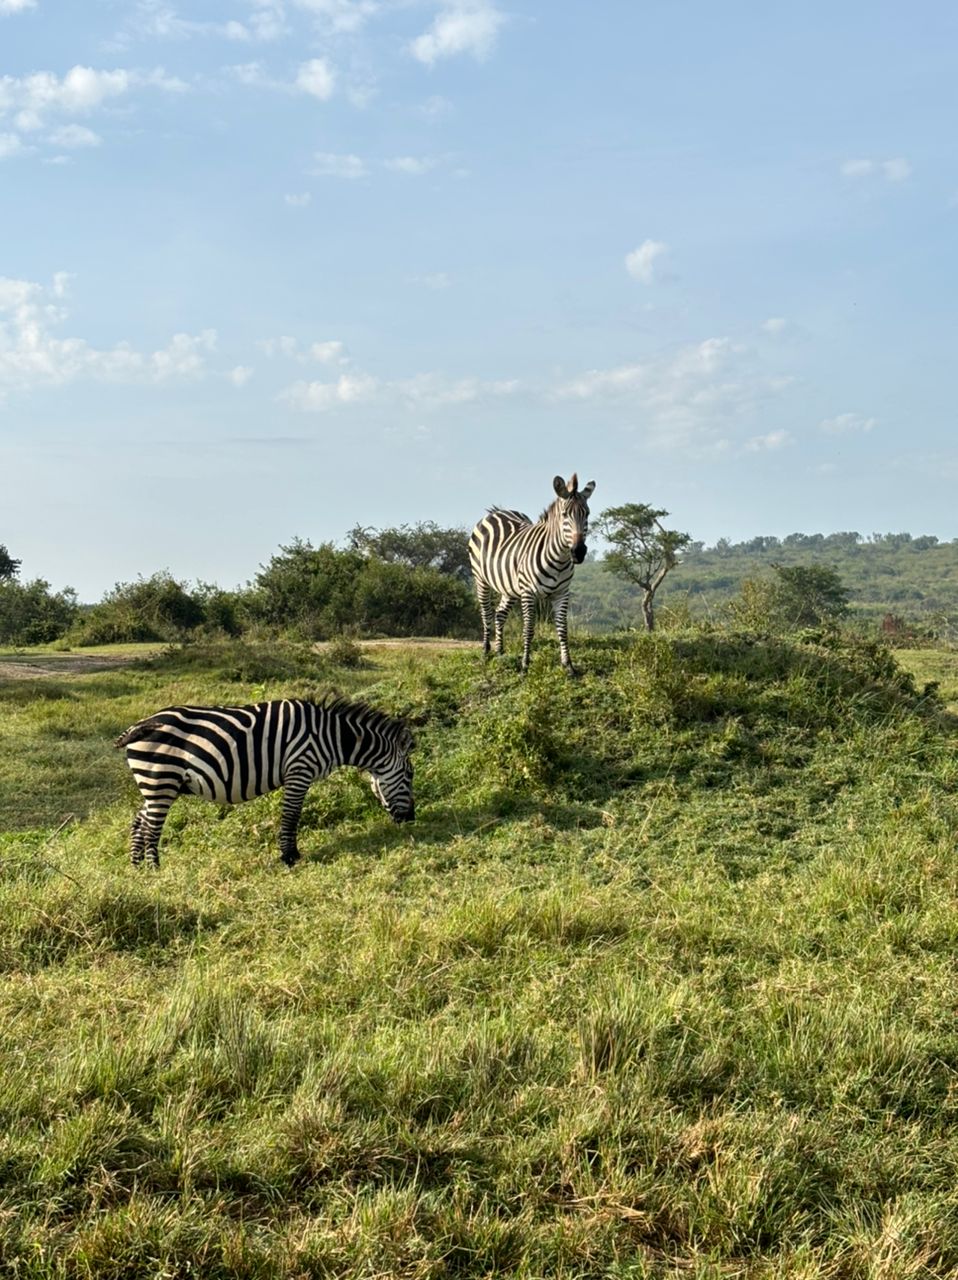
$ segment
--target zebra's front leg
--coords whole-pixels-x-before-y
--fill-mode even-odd
[[[504,650],[504,627],[509,613],[514,602],[513,598],[503,595],[495,614],[495,651],[498,656],[503,656]]]
[[[523,621],[523,650],[520,669],[523,674],[527,672],[530,661],[536,610],[536,595],[523,595],[521,602]]]
[[[569,601],[569,593],[553,599],[553,609],[555,624],[560,650],[560,661],[567,674],[574,677],[579,674],[572,663],[569,651],[568,642],[567,617]]]
[[[298,827],[306,794],[312,781],[312,776],[295,775],[285,779],[279,843],[281,860],[286,866],[291,867],[300,859],[297,838]]]
[[[491,642],[493,631],[493,610],[492,591],[486,586],[482,586],[477,589],[477,598],[481,619],[483,635],[483,654],[486,659],[490,658],[491,648]]]

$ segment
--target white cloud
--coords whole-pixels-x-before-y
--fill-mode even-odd
[[[451,3],[437,16],[428,30],[411,42],[410,48],[413,56],[426,65],[431,66],[441,59],[462,54],[470,54],[480,61],[486,58],[492,50],[500,29],[507,20],[501,12],[485,0],[475,0],[475,3]]]
[[[439,374],[427,373],[387,384],[391,396],[399,398],[408,408],[428,409],[473,402],[485,398],[513,395],[519,388],[518,380],[499,380],[487,381],[471,377],[450,380]]]
[[[733,427],[784,389],[783,384],[755,367],[749,350],[725,337],[713,338],[635,363],[588,371],[551,389],[549,399],[608,405],[635,422],[635,429],[657,448],[716,449],[722,442],[718,433]]]
[[[882,176],[887,182],[900,182],[906,180],[912,172],[910,162],[902,156],[879,161],[866,158],[855,159],[844,162],[841,167],[841,173],[845,178],[856,179]]]
[[[314,58],[302,64],[299,68],[295,83],[297,89],[322,101],[328,100],[333,94],[335,86],[335,76],[333,71],[326,60],[322,58]]]
[[[660,258],[668,252],[667,244],[647,238],[640,246],[626,255],[625,260],[625,265],[628,272],[633,278],[645,284],[651,284],[654,278],[656,260]]]
[[[750,452],[775,451],[791,443],[792,437],[786,429],[779,429],[763,435],[752,437],[746,444],[745,449]]]
[[[875,165],[873,160],[863,159],[845,161],[841,168],[842,175],[846,177],[853,178],[868,176],[874,171]]]
[[[392,171],[414,176],[422,176],[437,167],[438,161],[429,157],[400,156],[384,161],[384,167]]]
[[[377,379],[368,375],[343,373],[335,382],[328,383],[299,381],[285,390],[280,397],[295,408],[311,411],[323,411],[342,406],[367,402],[376,398],[380,385]]]
[[[216,331],[207,329],[196,335],[176,333],[165,347],[152,352],[140,352],[124,341],[108,349],[95,348],[82,338],[55,336],[55,330],[69,315],[63,303],[68,291],[69,275],[58,272],[49,288],[34,282],[0,277],[0,393],[6,390],[28,391],[41,386],[60,386],[86,377],[104,381],[146,381],[159,382],[200,376],[205,370],[206,354],[216,348]]]
[[[296,208],[301,208],[306,207],[311,203],[312,195],[308,193],[289,193],[284,195],[284,200],[287,205]]]
[[[856,413],[844,413],[834,417],[822,420],[819,425],[821,430],[829,434],[868,433],[877,425],[877,419],[873,417],[868,418]]]
[[[280,398],[295,408],[306,411],[322,412],[358,404],[398,405],[409,410],[424,411],[476,402],[482,399],[511,395],[521,389],[517,380],[484,380],[472,377],[453,379],[434,373],[422,373],[406,379],[382,380],[363,372],[343,373],[332,382],[297,382],[281,393]]]
[[[36,6],[36,0],[0,0],[0,15],[6,15],[23,12]]]
[[[323,27],[333,33],[356,33],[373,16],[380,10],[381,5],[374,0],[291,0],[295,6],[314,15]]]
[[[255,8],[249,19],[249,26],[254,39],[263,42],[267,42],[276,40],[286,33],[286,27],[282,0],[254,0]]]
[[[96,133],[87,127],[75,124],[69,124],[60,127],[50,134],[49,139],[54,145],[70,149],[94,147],[101,145],[103,139]]]
[[[776,335],[782,332],[787,326],[787,320],[782,317],[770,317],[764,321],[761,327],[766,332],[770,334]]]
[[[23,154],[28,150],[24,145],[19,135],[7,132],[0,132],[0,160]]]
[[[739,348],[734,347],[729,338],[711,338],[681,349],[668,357],[601,370],[593,370],[555,388],[554,398],[587,400],[631,395],[638,392],[656,399],[682,398],[688,394],[700,395],[702,383],[723,371]]]
[[[297,357],[299,352],[299,346],[296,338],[289,336],[279,336],[281,337],[262,340],[257,344],[270,359],[276,356]]]
[[[368,171],[364,162],[360,157],[350,154],[342,154],[323,152],[314,154],[314,163],[309,171],[313,176],[349,179],[358,179],[366,176]]]
[[[314,342],[309,349],[309,357],[317,362],[325,364],[336,363],[346,363],[344,342],[334,340],[320,342]]]
[[[225,70],[245,86],[275,88],[280,86],[266,75],[260,62],[253,61],[246,63],[232,65]]]
[[[249,366],[237,365],[231,370],[227,376],[235,387],[240,388],[244,387],[253,375],[253,368]]]
[[[313,362],[344,365],[350,363],[343,341],[335,340],[315,341],[304,349],[295,337],[284,335],[279,337],[262,340],[257,344],[268,358],[280,357],[295,360],[301,363]]]
[[[905,181],[911,174],[911,165],[905,158],[899,157],[883,161],[881,167],[886,180],[892,182]]]
[[[205,360],[204,353],[216,349],[216,330],[208,329],[195,336],[183,333],[175,334],[165,349],[154,351],[148,360],[148,366],[155,381],[163,381],[177,377],[193,377],[202,371]]]
[[[21,77],[7,75],[0,77],[0,117],[13,114],[16,127],[24,133],[39,130],[50,116],[86,115],[113,99],[127,95],[137,89],[151,87],[170,92],[184,91],[187,86],[181,81],[168,75],[161,69],[145,72],[117,69],[108,72],[76,64],[61,78],[50,72],[37,72]]]
[[[409,283],[420,285],[431,290],[440,291],[447,289],[452,285],[452,278],[447,272],[438,272],[409,278]]]
[[[258,6],[245,23],[234,19],[219,22],[181,17],[177,11],[163,0],[138,0],[125,20],[120,31],[111,42],[110,47],[123,50],[136,40],[153,39],[189,40],[198,37],[218,37],[234,41],[250,42],[275,39],[283,32],[281,0],[269,0]]]
[[[451,114],[454,109],[452,102],[447,98],[441,95],[432,95],[416,108],[417,114],[428,120],[438,120],[446,117]]]

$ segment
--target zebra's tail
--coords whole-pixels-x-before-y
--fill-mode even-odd
[[[154,717],[133,724],[114,740],[113,746],[118,749],[123,748],[133,741],[146,739],[150,737],[152,733],[161,727],[162,722]]]

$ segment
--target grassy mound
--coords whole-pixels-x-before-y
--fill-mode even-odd
[[[881,649],[818,636],[795,642],[698,632],[577,642],[584,678],[568,681],[544,646],[525,681],[509,661],[484,666],[476,653],[379,653],[363,668],[311,658],[308,671],[276,655],[211,650],[41,688],[1,686],[0,747],[0,803],[8,817],[0,859],[0,1253],[11,1274],[28,1277],[561,1276],[932,1276],[958,1269],[956,1030],[953,1011],[958,882],[953,734],[936,704]],[[344,770],[313,790],[303,819],[303,862],[291,875],[277,863],[278,796],[228,810],[180,800],[169,821],[160,873],[134,872],[124,861],[134,791],[109,737],[152,708],[176,701],[243,701],[335,686],[410,717],[417,731],[417,823],[392,827],[360,777]]]

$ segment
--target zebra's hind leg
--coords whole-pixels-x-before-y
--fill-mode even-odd
[[[495,616],[495,649],[497,656],[502,656],[504,652],[504,627],[509,613],[515,601],[513,597],[502,595]]]
[[[143,827],[143,821],[145,814],[145,805],[134,816],[132,824],[130,850],[131,864],[136,867],[143,862],[146,834]]]
[[[158,869],[160,865],[158,846],[164,824],[174,797],[146,801],[134,822],[139,825],[139,831],[134,833],[132,854],[134,865],[139,865],[146,858],[151,862],[154,868]]]

